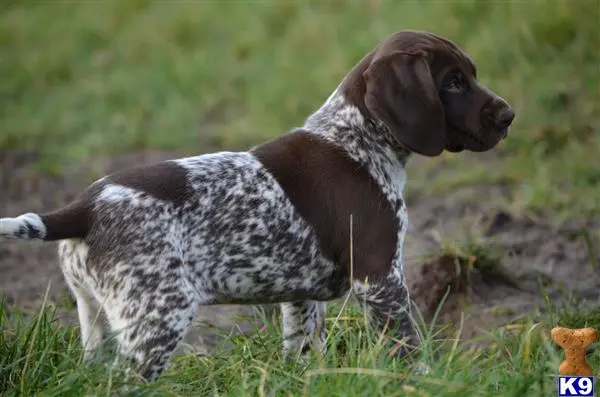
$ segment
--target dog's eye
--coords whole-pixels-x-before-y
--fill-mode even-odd
[[[460,74],[454,74],[448,78],[445,82],[443,86],[443,90],[453,93],[461,93],[466,89],[466,85],[464,77]]]

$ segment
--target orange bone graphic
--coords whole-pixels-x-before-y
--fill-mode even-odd
[[[559,374],[569,376],[592,376],[593,372],[591,367],[586,361],[586,348],[597,339],[598,335],[597,330],[592,328],[572,329],[561,327],[556,327],[551,330],[551,338],[565,351],[565,361],[562,362],[559,368]]]

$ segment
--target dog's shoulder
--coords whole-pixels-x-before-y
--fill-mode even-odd
[[[285,192],[289,200],[299,213],[314,228],[325,255],[349,268],[351,239],[354,245],[354,253],[355,271],[364,271],[370,274],[387,272],[396,249],[397,231],[399,227],[393,206],[365,167],[351,158],[343,147],[307,130],[298,129],[255,148],[251,151],[272,175]]]

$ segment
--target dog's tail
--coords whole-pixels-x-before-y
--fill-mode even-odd
[[[80,201],[76,201],[59,210],[45,214],[26,213],[14,218],[0,218],[0,240],[5,239],[14,239],[33,240],[52,241],[73,238],[83,238],[87,232],[88,228],[88,212],[86,206]]]

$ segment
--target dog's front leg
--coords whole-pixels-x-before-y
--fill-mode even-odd
[[[282,303],[281,305],[283,328],[283,347],[284,355],[289,356],[293,354],[307,358],[311,348],[320,349],[324,347],[326,336],[325,320],[326,302],[316,301],[298,301],[300,302]]]
[[[367,312],[370,323],[373,327],[391,337],[401,344],[394,352],[396,357],[401,358],[420,346],[420,341],[411,316],[409,292],[401,273],[393,271],[383,279],[371,281],[367,280],[361,281],[356,279],[353,283],[353,289],[355,297]]]

